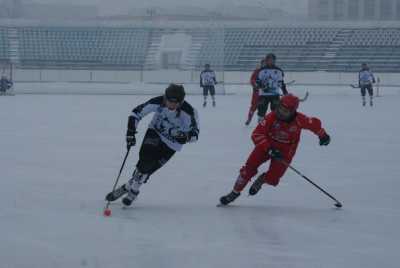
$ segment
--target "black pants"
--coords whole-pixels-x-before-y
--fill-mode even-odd
[[[366,96],[366,91],[368,91],[369,96],[373,96],[373,90],[372,85],[363,85],[365,86],[361,86],[361,94],[363,97]]]
[[[215,87],[213,86],[203,86],[203,96],[208,96],[209,92],[211,96],[214,96],[215,94]]]
[[[264,117],[267,112],[268,108],[269,104],[271,108],[271,111],[275,110],[275,109],[279,103],[279,99],[280,99],[279,95],[276,95],[272,96],[259,96],[259,99],[257,107],[259,117]]]
[[[170,148],[162,141],[160,137],[154,129],[148,129],[146,133],[140,149],[138,162],[136,166],[139,171],[144,174],[148,174],[149,176],[163,166],[176,152]]]

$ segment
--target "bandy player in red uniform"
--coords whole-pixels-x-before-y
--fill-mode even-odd
[[[259,90],[256,81],[259,72],[261,68],[263,68],[265,65],[265,59],[263,59],[260,64],[253,72],[250,79],[250,83],[252,87],[252,93],[251,104],[249,109],[247,121],[246,120],[245,125],[249,125],[257,108],[259,100]]]
[[[256,195],[264,183],[274,186],[278,185],[281,177],[284,175],[287,169],[287,164],[290,164],[296,152],[300,139],[301,131],[305,129],[309,130],[319,137],[319,144],[324,147],[330,143],[330,137],[322,127],[321,122],[318,118],[309,117],[296,111],[299,105],[299,98],[291,94],[282,97],[276,110],[266,115],[253,132],[252,137],[255,147],[245,164],[241,169],[232,191],[228,194],[220,198],[220,204],[226,205],[232,202],[237,198],[253,176],[257,175],[258,167],[270,159],[270,165],[268,170],[257,178],[249,189],[249,195]]]

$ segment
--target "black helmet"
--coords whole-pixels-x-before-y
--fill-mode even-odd
[[[274,64],[275,64],[276,59],[276,55],[272,53],[270,53],[266,55],[265,59],[267,62],[267,59],[271,58]]]
[[[165,91],[165,97],[168,101],[180,103],[183,102],[183,101],[185,97],[185,91],[183,86],[181,85],[174,84],[170,84],[166,90]]]

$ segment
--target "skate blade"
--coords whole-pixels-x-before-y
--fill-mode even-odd
[[[128,206],[124,205],[122,205],[122,210],[126,211],[134,209],[134,206],[132,205]]]

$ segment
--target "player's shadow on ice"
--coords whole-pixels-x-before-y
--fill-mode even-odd
[[[329,204],[325,207],[313,207],[289,206],[291,205],[283,206],[272,205],[240,204],[234,204],[220,208],[222,210],[227,210],[228,213],[232,213],[240,215],[246,214],[251,215],[266,215],[270,217],[281,217],[294,218],[301,219],[299,218],[322,217],[326,217],[330,219],[339,217],[339,216],[343,215],[343,209],[338,209],[335,207],[329,207]]]
[[[119,203],[115,203],[110,206],[113,214],[112,217],[127,219],[135,219],[145,217],[157,218],[161,216],[169,216],[173,215],[179,217],[225,217],[252,217],[257,216],[264,217],[283,218],[300,220],[303,219],[308,220],[311,218],[324,218],[328,221],[335,221],[340,219],[343,215],[342,210],[327,206],[325,207],[312,207],[290,206],[265,205],[233,204],[228,206],[222,207],[209,206],[204,204],[198,205],[160,204],[142,204],[138,203],[132,206],[133,207],[123,208]]]

